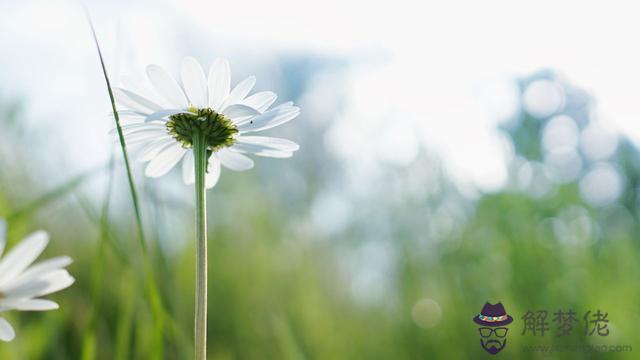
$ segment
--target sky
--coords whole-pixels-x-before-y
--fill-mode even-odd
[[[146,63],[162,64],[175,73],[181,57],[192,54],[206,64],[218,56],[230,58],[243,74],[259,67],[262,74],[273,59],[268,54],[306,54],[345,60],[352,64],[344,73],[319,75],[309,93],[335,85],[345,105],[333,121],[329,132],[331,149],[348,162],[370,157],[403,165],[414,161],[420,143],[442,157],[452,177],[461,184],[470,184],[488,192],[502,187],[506,178],[506,164],[512,154],[495,126],[519,108],[514,79],[550,67],[574,84],[585,89],[596,98],[595,116],[602,128],[629,136],[636,144],[640,142],[639,108],[635,105],[640,96],[636,88],[640,81],[640,53],[635,42],[640,26],[635,17],[638,6],[632,2],[546,1],[387,1],[341,1],[303,2],[290,0],[252,1],[157,0],[151,1],[86,2],[93,17],[113,74],[142,74]],[[76,170],[103,162],[108,155],[109,136],[108,104],[85,20],[77,1],[21,1],[0,0],[0,46],[3,50],[0,71],[0,93],[4,97],[25,97],[31,126],[66,133],[53,139],[50,146],[65,149],[65,166]],[[318,108],[319,99],[307,97],[307,108]],[[95,156],[86,157],[86,147],[96,148]],[[103,116],[104,122],[88,121]]]

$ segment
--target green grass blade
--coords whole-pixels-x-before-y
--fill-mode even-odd
[[[142,250],[143,259],[146,282],[150,305],[156,322],[155,327],[155,334],[152,358],[162,358],[163,348],[163,325],[164,321],[163,316],[164,312],[161,300],[155,280],[151,263],[149,259],[142,221],[138,196],[132,173],[124,136],[111,85],[95,29],[89,13],[85,6],[85,11],[98,54],[108,93],[115,121],[120,144],[125,164],[128,182],[135,213],[136,220],[138,225],[138,236]]]
[[[116,327],[115,351],[114,360],[127,360],[132,358],[131,354],[131,342],[133,326],[135,315],[136,294],[135,287],[133,285],[132,276],[129,271],[125,271],[123,275],[122,289],[119,293],[121,297],[119,303],[121,307]]]
[[[111,158],[109,164],[109,178],[101,212],[100,221],[100,231],[92,268],[92,308],[88,323],[88,328],[84,335],[82,356],[83,360],[88,360],[95,359],[97,350],[96,346],[97,322],[97,317],[100,312],[101,297],[104,257],[104,248],[110,236],[109,231],[109,212],[111,195],[113,187],[114,173],[114,164],[115,160],[112,152]]]
[[[87,9],[85,8],[86,14],[92,34],[98,54],[102,71],[106,84],[112,110],[114,117],[119,140],[119,144],[121,149],[125,165],[129,187],[137,224],[139,241],[145,254],[147,250],[138,197],[137,190],[134,182],[124,135],[120,122],[119,114],[117,110],[114,96],[109,77],[107,72],[102,53],[93,24]]]

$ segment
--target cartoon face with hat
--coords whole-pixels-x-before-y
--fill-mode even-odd
[[[507,341],[506,337],[508,330],[506,326],[512,322],[513,318],[507,314],[502,303],[492,304],[486,302],[479,315],[475,316],[473,320],[476,324],[480,325],[479,330],[481,338],[480,341],[482,348],[486,350],[489,354],[495,355],[505,347]]]

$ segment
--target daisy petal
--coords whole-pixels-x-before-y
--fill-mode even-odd
[[[147,136],[155,137],[153,136],[161,137],[167,135],[167,129],[155,128],[138,128],[132,129],[123,130],[124,135],[125,135],[127,140],[136,140],[142,138],[149,137]]]
[[[49,240],[48,234],[43,231],[37,231],[29,236],[11,250],[0,262],[0,287],[10,281],[28,267],[42,252],[45,248]]]
[[[121,116],[120,119],[120,124],[123,125],[127,125],[134,124],[143,123],[146,116]]]
[[[72,259],[67,256],[62,256],[50,259],[38,263],[30,267],[25,271],[16,279],[16,283],[22,282],[31,279],[38,277],[48,272],[66,267],[67,266],[72,263]]]
[[[221,149],[218,153],[221,163],[226,167],[232,170],[237,171],[244,171],[253,168],[254,164],[253,160],[241,154],[236,152],[232,152],[226,149]]]
[[[225,59],[216,59],[210,68],[208,81],[209,87],[209,106],[217,111],[221,108],[220,107],[229,94],[230,90],[230,69],[228,61]]]
[[[35,293],[33,296],[42,296],[65,289],[73,284],[75,280],[67,271],[63,269],[59,269],[49,273],[46,275],[38,278],[37,282],[44,281],[46,284],[46,286]]]
[[[259,131],[269,129],[287,122],[297,117],[300,113],[300,108],[293,106],[288,107],[275,108],[251,119],[251,121],[237,126],[240,132],[248,132]]]
[[[258,111],[253,108],[246,105],[239,104],[235,104],[228,107],[222,112],[226,117],[230,119],[236,124],[240,124],[248,119],[253,116],[260,115]]]
[[[56,269],[48,272],[43,273],[38,276],[24,281],[16,282],[5,288],[2,288],[2,292],[6,295],[6,299],[3,301],[3,305],[15,306],[19,300],[46,295],[63,289],[71,285],[76,280],[64,269]]]
[[[277,138],[273,137],[255,136],[241,136],[236,139],[236,142],[243,144],[259,145],[267,149],[274,149],[288,151],[292,152],[299,150],[299,145],[296,143],[287,139]]]
[[[195,181],[195,170],[194,155],[192,150],[188,150],[184,157],[182,165],[183,181],[187,184],[193,184]]]
[[[157,111],[162,109],[163,107],[141,95],[138,94],[132,91],[126,89],[120,88],[118,90],[127,97],[134,102],[153,111]]]
[[[187,108],[188,104],[184,94],[181,88],[176,82],[164,69],[157,65],[152,64],[152,65],[147,66],[147,74],[150,81],[158,93],[162,96],[175,108]]]
[[[183,85],[187,96],[191,104],[198,108],[203,108],[207,106],[208,97],[207,90],[207,80],[205,76],[204,71],[198,61],[192,57],[185,57],[182,62],[181,75]]]
[[[270,148],[266,147],[262,145],[252,144],[245,144],[235,143],[230,149],[230,151],[234,151],[242,153],[250,153],[254,155],[266,157],[281,158],[287,158],[292,157],[293,153],[289,151]]]
[[[12,341],[15,337],[15,333],[12,327],[4,318],[0,317],[0,340],[5,342]]]
[[[157,121],[152,122],[154,123],[139,123],[129,124],[122,126],[123,133],[126,135],[150,132],[168,134],[166,126],[163,122]],[[112,130],[115,135],[117,132],[117,128]]]
[[[208,166],[208,170],[205,176],[205,185],[207,189],[213,188],[217,183],[220,177],[221,170],[220,165],[220,161],[217,154],[212,154],[209,160]]]
[[[294,102],[292,101],[288,101],[281,104],[274,108],[274,109],[278,109],[288,107],[290,107],[294,105]]]
[[[225,112],[224,111],[227,107],[241,102],[249,93],[253,88],[256,82],[255,76],[249,76],[241,82],[235,86],[221,107],[221,111]]]
[[[45,311],[54,310],[59,308],[59,306],[56,302],[44,299],[28,299],[18,303],[13,307],[17,310],[26,311]]]
[[[148,131],[140,133],[135,133],[126,136],[126,141],[128,145],[133,145],[147,142],[160,140],[170,138],[170,137],[166,132],[158,131]]]
[[[167,147],[172,145],[176,142],[172,137],[166,136],[168,137],[151,142],[143,147],[139,152],[137,157],[138,161],[145,162],[149,161],[156,157],[158,153]]]
[[[148,112],[145,113],[137,111],[131,110],[120,110],[119,109],[118,114],[120,118],[125,117],[146,117],[148,113]],[[109,112],[109,116],[111,117],[115,117],[113,112]]]
[[[122,76],[121,81],[122,87],[139,95],[157,104],[162,108],[166,108],[171,107],[166,101],[163,97],[159,96],[158,94],[149,83],[147,79],[135,79],[131,77],[127,76]]]
[[[144,121],[147,122],[155,120],[165,119],[164,118],[169,116],[181,113],[190,113],[190,112],[186,110],[176,109],[168,109],[164,110],[160,110],[146,116]]]
[[[162,150],[154,159],[150,161],[146,168],[145,172],[146,176],[154,178],[164,175],[170,171],[183,156],[185,154],[186,150],[177,143],[174,145]]]
[[[151,109],[138,102],[133,100],[132,98],[127,95],[120,89],[115,89],[114,94],[118,104],[122,105],[131,110],[141,113],[145,114],[154,111],[154,109]],[[123,114],[122,109],[118,112],[121,116]]]
[[[6,304],[11,308],[15,304],[16,300],[30,298],[35,296],[44,290],[49,286],[49,282],[45,279],[35,279],[25,282],[11,284],[13,285],[11,287],[3,288],[2,292],[6,295],[6,299],[3,301],[3,305]],[[48,276],[51,274],[45,274]]]
[[[155,122],[141,123],[135,123],[123,125],[121,127],[124,134],[129,134],[137,132],[143,130],[141,131],[151,130],[156,131],[164,129],[166,130],[166,123],[159,121],[153,121]],[[117,134],[117,128],[113,128],[115,129],[110,130],[110,134]]]
[[[275,102],[277,98],[276,94],[270,91],[262,91],[264,92],[259,92],[255,94],[244,99],[241,103],[245,105],[249,106],[261,112],[265,111]]]

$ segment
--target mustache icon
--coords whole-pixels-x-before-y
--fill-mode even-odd
[[[492,339],[490,340],[485,341],[485,344],[487,347],[493,343],[498,344],[496,345],[500,346],[502,345],[501,341],[496,340]]]
[[[506,344],[506,338],[504,341],[494,340],[496,339],[492,339],[488,340],[481,340],[481,344],[484,349],[489,353],[493,355],[497,354],[499,352],[503,349]]]

